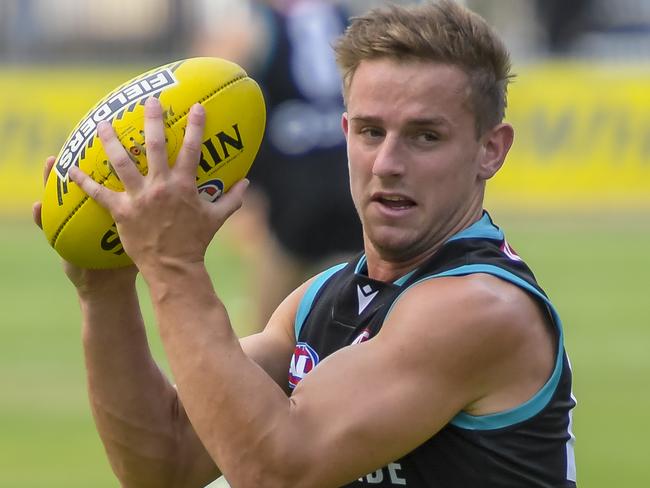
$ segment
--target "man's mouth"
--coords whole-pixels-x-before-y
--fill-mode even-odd
[[[381,204],[391,209],[396,210],[405,210],[413,207],[417,204],[414,201],[407,197],[400,195],[392,194],[379,193],[372,196],[372,200]]]

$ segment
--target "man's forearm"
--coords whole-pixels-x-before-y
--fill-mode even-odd
[[[210,278],[201,263],[174,268],[162,266],[152,270],[147,278],[162,338],[179,391],[189,416],[203,443],[234,486],[257,486],[255,479],[264,469],[264,465],[279,468],[286,463],[277,442],[290,410],[290,401],[286,394],[269,375],[244,353],[231,327],[225,308],[213,291]],[[266,476],[267,486],[274,486]],[[273,428],[279,428],[278,432],[272,433]]]
[[[184,436],[193,435],[174,388],[160,370],[151,355],[139,306],[135,286],[122,287],[95,295],[89,293],[81,294],[80,301],[83,317],[83,337],[90,401],[96,424],[114,470],[124,486],[172,486],[185,461],[179,447]]]

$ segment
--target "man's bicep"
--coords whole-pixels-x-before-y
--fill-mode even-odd
[[[341,484],[391,463],[417,448],[444,427],[460,412],[484,398],[492,398],[489,411],[481,410],[478,414],[499,411],[526,400],[528,392],[514,397],[511,391],[517,384],[513,373],[526,364],[526,359],[518,344],[527,339],[529,316],[519,314],[519,306],[513,307],[507,288],[499,290],[508,297],[502,299],[493,292],[486,292],[486,279],[476,278],[446,278],[419,285],[409,291],[396,303],[377,336],[365,342],[345,347],[325,358],[302,379],[293,394],[295,433],[308,439],[315,450],[309,459],[319,459],[309,476],[314,485],[324,480],[323,486]],[[340,478],[330,478],[332,470],[342,474]],[[537,389],[546,378],[542,373]]]
[[[464,405],[465,397],[453,391],[453,379],[437,373],[434,364],[426,356],[441,353],[431,349],[426,351],[419,338],[415,336],[396,346],[381,334],[365,343],[345,347],[329,356],[301,380],[293,394],[295,432],[310,440],[305,449],[313,448],[313,458],[320,460],[308,468],[311,472],[305,484],[324,482],[323,486],[342,484],[379,469],[397,460],[422,444],[444,426]]]

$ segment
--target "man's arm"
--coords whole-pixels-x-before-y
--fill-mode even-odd
[[[202,452],[186,418],[176,391],[155,363],[148,345],[135,286],[135,273],[124,278],[114,273],[115,277],[106,279],[78,292],[83,322],[82,333],[90,402],[96,425],[114,472],[124,486],[176,486],[173,482],[183,471],[206,472],[217,476],[214,465],[209,470],[184,468],[190,463],[209,465],[210,458]]]
[[[92,270],[82,269],[64,261],[63,266],[66,274],[76,288],[82,315],[82,332],[90,405],[98,432],[106,450],[112,468],[122,485],[143,487],[186,486],[201,487],[218,476],[219,472],[193,431],[175,389],[155,363],[148,345],[135,284],[137,270],[134,266],[112,270]],[[42,228],[41,212],[42,202],[36,202],[32,208],[34,222]],[[44,166],[43,178],[45,184],[55,162],[55,157],[48,157]]]
[[[96,426],[106,450],[111,465],[122,486],[153,487],[160,488],[165,486],[202,487],[219,476],[219,470],[195,433],[175,388],[155,363],[148,344],[135,284],[137,269],[133,267],[113,270],[85,270],[64,262],[64,270],[77,290],[82,316],[82,334],[90,402]],[[292,326],[296,307],[307,283],[297,290],[282,303],[263,332],[242,339],[242,349],[280,384],[286,385],[288,362],[294,344]],[[41,228],[41,203],[37,202],[33,208],[34,221]],[[44,181],[48,178],[55,160],[49,157],[44,168]]]
[[[155,363],[148,345],[134,282],[135,273],[97,272],[102,274],[92,288],[79,291],[83,320],[83,339],[90,401],[96,425],[114,471],[123,486],[152,487],[174,486],[201,487],[218,477],[219,470],[194,431],[176,390]],[[286,373],[293,342],[280,326],[283,320],[291,321],[293,296],[282,305],[265,331],[242,340],[242,349],[271,372],[275,381],[286,383]],[[284,375],[279,374],[278,364],[284,364]]]

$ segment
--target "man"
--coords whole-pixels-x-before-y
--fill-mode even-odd
[[[571,376],[557,314],[529,271],[482,208],[485,182],[499,170],[513,141],[513,128],[502,121],[510,66],[505,48],[480,18],[447,0],[437,4],[374,11],[354,21],[335,49],[344,77],[346,108],[342,123],[347,138],[352,196],[363,225],[365,254],[351,262],[328,270],[298,288],[279,306],[263,332],[238,341],[203,264],[204,253],[215,232],[241,204],[246,182],[238,183],[214,205],[197,197],[194,181],[204,120],[202,109],[194,106],[189,116],[184,145],[172,170],[167,166],[160,106],[153,98],[144,106],[149,174],[142,178],[107,124],[99,126],[100,138],[127,191],[118,194],[99,186],[75,168],[70,177],[114,215],[123,244],[146,280],[177,389],[157,369],[146,345],[132,269],[97,272],[67,268],[79,294],[84,323],[83,336],[93,413],[111,463],[123,486],[202,486],[222,472],[233,487],[326,487],[349,486],[478,487],[574,487]]]

